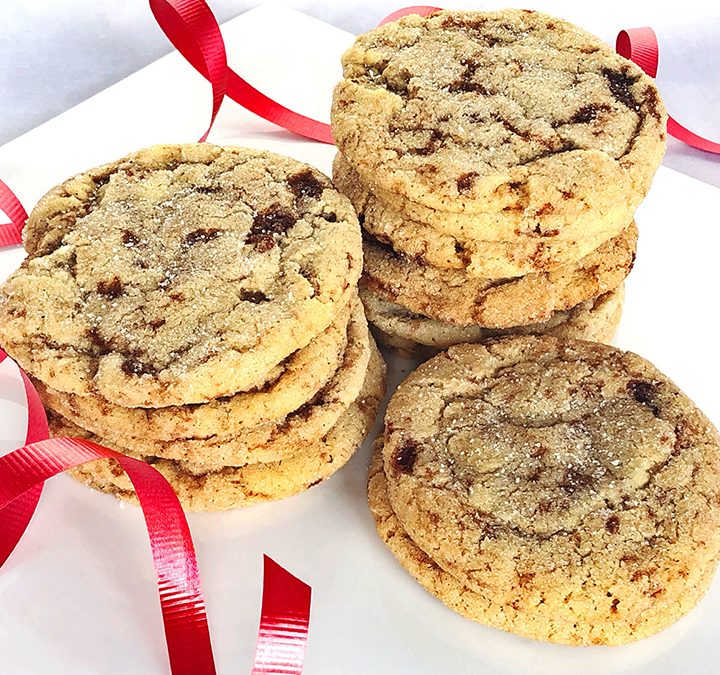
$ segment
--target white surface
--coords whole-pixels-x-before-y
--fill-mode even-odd
[[[405,675],[535,673],[558,675],[579,673],[690,674],[719,672],[720,584],[716,582],[696,611],[659,636],[622,648],[569,648],[537,643],[480,626],[454,614],[425,592],[395,561],[376,535],[366,502],[365,490],[368,444],[333,479],[296,498],[235,513],[194,515],[189,518],[199,558],[219,673],[247,673],[251,663],[259,613],[262,553],[267,553],[314,587],[306,675]],[[140,510],[94,492],[63,476],[50,481],[30,529],[0,574],[0,673],[147,674],[166,671],[166,654],[148,544]],[[649,358],[676,380],[717,424],[719,418],[716,302],[719,190],[664,168],[637,217],[641,232],[638,263],[628,282],[626,309],[617,343]],[[207,86],[177,55],[171,55],[41,127],[0,149],[0,173],[29,205],[54,184],[70,174],[152,142],[192,140],[204,130],[209,106]],[[304,91],[304,112],[326,110],[328,90],[338,75],[336,58],[352,37],[304,16],[257,11],[232,21],[224,27],[234,66],[254,65],[254,81],[289,102]],[[295,156],[328,171],[334,149],[298,139],[227,103],[210,140],[263,147]],[[0,404],[4,450],[17,446],[23,440],[23,412],[17,402]],[[287,63],[265,37],[273,29],[287,49],[312,43],[317,53],[312,68]],[[18,399],[18,387],[8,382],[13,369],[0,366],[1,398]],[[17,267],[21,252],[0,251],[2,277]],[[408,362],[394,361],[391,386],[407,373]]]
[[[0,144],[69,108],[170,51],[171,46],[154,21],[147,0],[1,0],[0,13]],[[669,107],[681,122],[700,134],[720,141],[720,7],[718,0],[683,0],[680,12],[678,4],[653,0],[582,2],[575,0],[524,0],[520,2],[479,3],[475,0],[457,0],[435,3],[452,7],[491,9],[511,4],[543,10],[574,21],[613,43],[619,29],[650,24],[658,29],[661,48],[660,89]],[[404,4],[401,0],[266,0],[268,8],[292,7],[356,34],[373,27],[384,16]],[[664,164],[720,187],[720,158],[671,140]],[[218,19],[224,21],[258,4],[259,0],[208,0]],[[275,41],[272,48],[287,61],[301,63],[311,48],[304,44],[296,56],[282,41]]]

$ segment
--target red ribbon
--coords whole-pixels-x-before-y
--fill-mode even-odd
[[[634,62],[645,72],[653,78],[657,75],[659,52],[657,37],[653,29],[649,27],[643,27],[624,30],[619,33],[616,40],[616,51],[622,56]],[[667,129],[671,136],[692,147],[711,153],[720,154],[720,143],[713,142],[694,133],[675,120],[672,116],[668,116]]]
[[[206,66],[207,58],[201,59],[201,55],[223,53],[223,62],[225,49],[217,21],[204,0],[150,0],[151,8],[166,36],[195,68],[213,84],[214,103],[211,127],[216,114],[217,92],[223,91],[238,103],[255,114],[292,132],[325,143],[333,144],[330,125],[312,119],[292,111],[266,96],[250,85],[226,65],[226,73],[213,72]],[[651,28],[638,28],[620,31],[615,48],[621,55],[635,62],[652,77],[657,76],[658,46],[656,35]],[[669,116],[667,129],[670,135],[695,148],[713,153],[720,153],[720,145],[696,134],[681,125],[673,118]],[[381,25],[411,14],[426,16],[442,8],[431,6],[409,6],[393,12],[381,21]],[[168,13],[156,11],[161,4]],[[192,15],[192,21],[184,19],[184,15]],[[209,129],[201,140],[206,140]]]
[[[41,483],[29,491],[19,496],[0,511],[0,567],[3,565],[14,549],[27,528],[39,501],[43,487]],[[42,404],[36,391],[23,371],[20,370],[26,397],[28,419],[25,442],[25,446],[48,438],[49,434],[46,416]],[[6,353],[0,348],[0,364],[7,358]],[[0,181],[3,188],[8,189],[6,185]]]
[[[15,195],[4,182],[0,179],[0,211],[4,212],[10,219],[10,223],[0,223],[0,248],[16,245],[22,243],[22,230],[28,217],[27,213],[20,202]]]
[[[311,597],[311,588],[303,582],[292,575],[267,556],[264,556],[264,583],[261,616],[252,675],[267,675],[272,674],[301,675],[308,635],[309,616]]]
[[[277,125],[297,134],[325,143],[333,143],[330,125],[317,121],[288,109],[260,92],[235,73],[226,63],[225,48],[219,26],[208,5],[202,0],[150,0],[151,9],[164,33],[172,43],[197,71],[212,83],[214,101],[211,127],[223,96],[227,95],[253,113]],[[210,128],[201,139],[205,141]],[[211,69],[209,63],[216,67]]]
[[[188,525],[178,499],[166,479],[150,465],[83,439],[65,438],[48,439],[48,426],[43,406],[35,389],[21,369],[28,409],[28,425],[25,445],[0,458],[0,567],[6,561],[29,524],[46,480],[70,468],[99,459],[114,458],[132,481],[145,517],[157,579],[171,672],[175,675],[212,675],[216,672],[194,547]],[[266,556],[260,627],[252,675],[275,673],[301,675],[309,626],[311,588]],[[0,349],[0,364],[8,356]]]
[[[213,99],[210,123],[208,128],[200,139],[200,143],[206,140],[215,120],[227,90],[228,69],[225,46],[219,26],[207,3],[192,0],[150,0],[150,8],[157,21],[171,42],[200,73],[211,82]]]
[[[378,25],[381,26],[385,24],[399,19],[407,15],[416,14],[424,17],[441,10],[441,8],[432,6],[408,6],[395,11],[382,19]]]
[[[63,438],[49,439],[45,413],[36,391],[23,372],[23,380],[28,406],[28,428],[26,445],[0,458],[0,548],[3,563],[12,551],[25,530],[34,512],[44,481],[75,466],[99,459],[115,458],[132,481],[145,517],[158,584],[170,665],[173,675],[214,674],[215,668],[195,552],[187,522],[179,502],[170,485],[158,471],[148,464],[83,439]],[[6,354],[0,350],[0,362],[6,358]]]

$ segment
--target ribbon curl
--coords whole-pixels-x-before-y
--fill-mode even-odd
[[[46,480],[73,467],[96,460],[110,458],[117,461],[133,483],[146,522],[157,579],[170,668],[173,675],[212,675],[216,673],[197,561],[189,528],[181,506],[173,490],[162,474],[146,463],[83,439],[67,438],[49,438],[47,420],[38,393],[20,368],[27,401],[28,421],[25,445],[0,458],[0,568],[14,550],[32,518]],[[264,576],[260,626],[252,675],[282,674],[301,675],[309,627],[311,588],[268,557],[264,555]],[[0,349],[0,364],[7,358],[6,353]]]
[[[227,91],[228,69],[225,46],[219,26],[207,3],[192,0],[149,0],[150,8],[156,20],[170,41],[201,74],[212,84],[212,112],[209,126],[199,140],[203,142],[207,139]]]
[[[658,70],[659,48],[657,37],[653,29],[649,27],[621,30],[616,39],[616,51],[622,56],[634,62],[648,75],[655,78]],[[673,137],[690,146],[703,151],[715,154],[720,154],[720,144],[700,136],[686,128],[669,115],[667,125],[667,131]]]
[[[170,41],[197,71],[211,82],[214,97],[212,117],[210,127],[200,140],[205,140],[212,126],[220,104],[217,97],[227,95],[253,113],[296,134],[321,142],[332,144],[333,140],[329,125],[290,110],[257,90],[227,66],[224,43],[217,20],[204,0],[150,0],[151,9],[161,28]],[[209,59],[216,67],[212,69],[208,67]],[[220,71],[221,60],[226,66]]]
[[[27,528],[34,513],[42,493],[43,484],[41,483],[30,490],[19,496],[0,511],[0,568],[4,564],[18,543]],[[47,421],[42,403],[36,391],[24,372],[20,370],[25,393],[28,418],[25,441],[25,446],[48,438],[49,434]],[[0,363],[4,362],[7,357],[6,353],[0,348]],[[0,185],[9,191],[6,185],[0,181]]]
[[[45,413],[37,392],[21,370],[28,408],[28,427],[26,444],[0,458],[0,564],[5,562],[27,527],[37,505],[44,481],[77,465],[105,458],[115,458],[132,482],[145,517],[158,584],[170,665],[173,675],[214,675],[215,669],[206,614],[195,553],[188,525],[179,502],[170,485],[158,471],[148,464],[83,439],[49,437]],[[0,349],[0,363],[8,356]]]

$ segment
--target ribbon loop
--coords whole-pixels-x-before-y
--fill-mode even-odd
[[[658,62],[658,44],[656,35],[652,27],[641,27],[628,29],[620,31],[616,39],[616,51],[622,56],[636,63],[645,73],[654,78],[657,76]]]
[[[3,521],[0,527],[0,568],[4,564],[15,548],[26,530],[35,512],[44,487],[40,484],[31,490],[18,497],[4,508],[1,512]],[[24,372],[20,370],[26,398],[28,420],[26,434],[25,445],[46,439],[49,435],[47,421],[43,406],[37,393]],[[0,348],[0,364],[7,358],[7,354]]]
[[[39,500],[44,481],[68,469],[84,463],[108,458],[116,460],[132,482],[145,518],[157,580],[170,666],[173,675],[215,675],[215,665],[195,552],[189,528],[179,501],[168,481],[151,465],[83,439],[67,438],[49,438],[47,419],[40,398],[28,377],[20,370],[27,400],[28,422],[25,445],[0,458],[0,568],[12,552],[28,526]],[[301,675],[309,625],[311,588],[266,556],[261,617],[253,674],[285,673],[289,675]],[[0,349],[0,364],[7,358],[6,353]]]
[[[330,125],[317,121],[288,109],[260,92],[239,76],[227,65],[225,46],[218,23],[207,4],[202,0],[150,0],[150,7],[161,28],[170,41],[197,71],[210,81],[213,91],[213,113],[209,128],[200,140],[206,140],[215,118],[223,97],[227,95],[251,112],[298,135],[329,144],[333,143]]]
[[[24,532],[34,512],[44,481],[68,469],[90,461],[108,458],[116,459],[132,481],[145,517],[157,577],[170,666],[174,675],[215,675],[215,668],[195,552],[187,522],[177,497],[163,476],[150,465],[82,439],[64,438],[49,439],[45,414],[38,395],[28,378],[23,374],[29,420],[26,445],[0,458],[0,565],[8,557]],[[0,352],[0,361],[5,358],[4,352]]]

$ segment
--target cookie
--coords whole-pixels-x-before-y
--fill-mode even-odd
[[[720,552],[720,436],[704,415],[668,378],[639,356],[601,344],[548,337],[524,336],[454,347],[422,365],[402,383],[388,405],[382,454],[389,504],[407,536],[442,570],[450,586],[437,593],[454,606],[461,602],[458,584],[484,599],[465,603],[465,613],[480,621],[533,638],[571,644],[621,644],[650,635],[670,625],[691,608],[710,583]],[[439,573],[428,568],[426,580]]]
[[[577,239],[596,231],[612,237],[626,226],[647,191],[664,152],[666,113],[652,79],[598,38],[569,23],[541,13],[519,10],[505,10],[497,12],[440,11],[428,17],[407,16],[361,35],[342,58],[344,79],[335,87],[331,116],[334,141],[363,179],[388,193],[397,194],[430,210],[472,214],[472,239],[510,241],[514,233],[539,230],[543,236]],[[488,232],[505,233],[500,237],[488,236]]]
[[[253,464],[242,467],[228,467],[199,474],[192,473],[179,462],[157,458],[144,458],[163,474],[172,486],[185,509],[193,511],[218,511],[246,507],[255,503],[282,499],[306,490],[328,478],[345,464],[358,448],[373,425],[379,404],[385,389],[385,372],[384,363],[376,351],[370,363],[362,390],[357,398],[324,437],[298,454],[283,461]],[[75,468],[69,472],[75,478],[96,489],[113,494],[124,500],[136,502],[136,497],[128,478],[113,460],[102,460]],[[50,415],[50,427],[52,436],[81,436],[112,448],[112,445],[56,415]],[[126,454],[138,457],[134,452],[122,450]]]
[[[280,365],[278,371],[268,382],[257,389],[195,405],[170,406],[162,408],[126,408],[115,405],[97,395],[83,396],[56,391],[37,380],[32,381],[46,406],[100,436],[114,437],[133,436],[149,441],[168,441],[191,438],[236,436],[247,429],[283,419],[308,402],[329,382],[342,363],[347,345],[350,310],[349,305],[326,330]],[[356,316],[355,321],[360,322],[361,318]]]
[[[534,232],[517,234],[513,241],[481,241],[470,238],[464,233],[464,222],[450,227],[447,221],[454,215],[447,212],[435,212],[438,219],[446,222],[435,226],[413,219],[414,208],[406,200],[401,206],[377,197],[378,191],[362,181],[356,172],[341,155],[337,154],[333,166],[333,180],[337,188],[350,199],[364,228],[377,239],[420,263],[442,268],[461,269],[471,277],[502,278],[519,276],[556,266],[574,263],[597,248],[608,238],[603,233],[587,232],[575,240],[543,237]]]
[[[373,327],[373,333],[381,343],[391,348],[405,358],[427,359],[455,344],[480,342],[505,335],[542,334],[563,338],[579,339],[610,343],[621,320],[624,294],[624,285],[616,289],[584,302],[567,311],[555,313],[547,322],[496,330],[473,326],[459,326],[438,321],[413,313],[399,305],[387,302],[370,292],[362,291],[361,297],[366,308],[366,314]]]
[[[556,312],[566,310],[619,286],[632,269],[637,243],[637,228],[633,222],[619,235],[576,263],[519,277],[498,279],[469,277],[460,270],[442,269],[420,264],[395,252],[392,248],[366,236],[364,240],[364,272],[360,283],[363,288],[386,300],[433,319],[464,326],[473,324],[489,328],[505,328],[545,322]]]
[[[325,387],[318,392],[315,397],[284,418],[241,430],[237,436],[222,436],[215,433],[199,437],[162,441],[137,435],[126,429],[116,429],[95,420],[86,420],[67,407],[54,405],[55,401],[45,401],[49,407],[76,424],[114,444],[142,456],[151,456],[182,461],[188,469],[197,473],[229,466],[240,466],[251,463],[280,461],[302,452],[304,447],[315,443],[329,431],[358,396],[366,376],[371,355],[376,353],[361,306],[358,300],[348,332],[348,344],[341,365]]]
[[[46,195],[32,212],[25,231],[29,257],[3,286],[0,295],[0,343],[24,369],[56,390],[84,395],[98,394],[116,405],[152,407],[197,403],[261,386],[275,367],[326,329],[354,294],[362,257],[358,223],[349,201],[317,170],[289,158],[254,150],[199,145],[155,146],[71,179]]]

